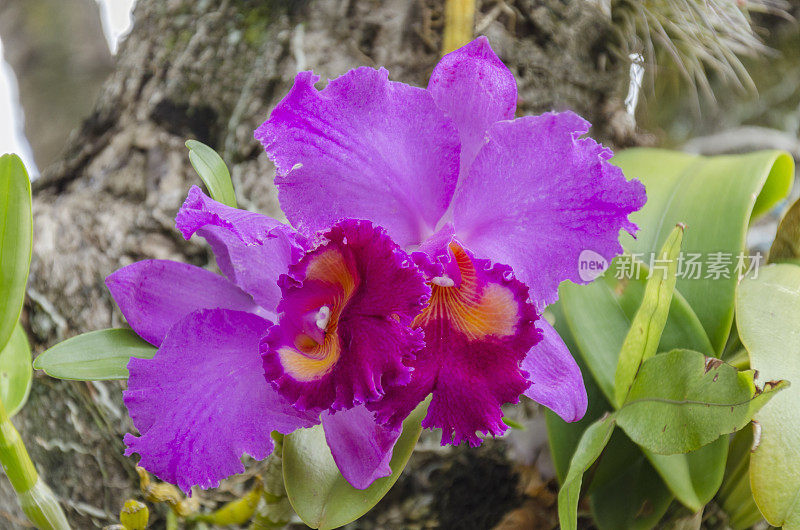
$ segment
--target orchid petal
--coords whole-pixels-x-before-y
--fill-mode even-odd
[[[150,360],[132,358],[128,365],[130,376],[123,400],[141,436],[125,435],[126,455],[137,453],[141,456],[139,464],[161,479],[176,484],[187,494],[193,485],[208,488],[219,486],[220,479],[245,471],[240,459],[245,452],[256,459],[266,458],[273,450],[271,431],[286,433],[318,423],[314,414],[295,411],[264,379],[259,352],[259,342],[271,323],[253,314],[222,309],[195,311],[181,320],[168,332],[155,357]]]
[[[572,422],[580,420],[587,410],[588,399],[580,369],[561,338],[552,326],[545,319],[540,319],[536,324],[542,331],[542,340],[531,348],[522,363],[522,369],[528,373],[531,385],[525,392],[526,396],[551,409],[565,421]]]
[[[169,329],[185,316],[199,309],[221,308],[255,313],[263,310],[256,306],[251,297],[242,291],[224,277],[193,265],[165,260],[144,260],[121,268],[106,278],[106,285],[129,324],[137,334],[155,346],[159,346]]]
[[[390,464],[394,446],[402,430],[398,428],[392,429],[377,423],[374,413],[370,412],[363,404],[348,410],[322,414],[322,423],[327,442],[331,450],[334,460],[345,479],[356,489],[366,489],[378,478],[389,476],[392,472]]]
[[[263,145],[277,169],[276,182],[282,207],[292,224],[307,235],[326,228],[345,218],[368,219],[386,229],[394,240],[403,247],[418,244],[430,235],[450,202],[456,183],[459,160],[459,142],[455,127],[436,106],[430,94],[425,90],[388,80],[388,71],[361,67],[333,80],[321,92],[313,86],[319,78],[310,72],[299,73],[291,90],[256,132],[256,137]]]
[[[380,398],[389,386],[406,384],[410,378],[409,363],[423,344],[421,331],[411,328],[412,320],[422,310],[430,294],[423,277],[406,254],[390,239],[384,230],[364,221],[349,220],[338,224],[325,234],[319,246],[304,257],[281,282],[284,296],[278,309],[281,315],[279,325],[272,328],[262,344],[266,376],[297,408],[342,410]]]
[[[434,284],[430,303],[414,323],[422,327],[425,335],[425,346],[412,364],[414,370],[409,385],[388,389],[384,398],[367,406],[376,412],[379,420],[395,428],[430,392],[432,399],[422,427],[443,429],[442,444],[458,444],[463,440],[476,447],[482,442],[476,433],[499,435],[506,431],[501,406],[505,403],[516,403],[530,382],[520,367],[526,352],[541,338],[533,323],[537,316],[535,310],[527,301],[527,288],[512,276],[510,268],[476,258],[454,242],[450,247],[453,265],[446,265],[445,269],[459,268],[458,281],[449,276]]]
[[[576,283],[588,283],[579,274],[579,261],[584,250],[600,256],[608,262],[623,251],[618,237],[621,228],[634,235],[637,229],[627,216],[642,207],[646,200],[644,186],[637,180],[628,181],[620,169],[608,162],[612,152],[589,138],[579,138],[589,129],[589,123],[570,112],[548,114],[496,123],[488,132],[488,142],[478,154],[467,176],[460,184],[453,203],[455,235],[477,255],[510,265],[521,280],[529,286],[531,297],[539,310],[556,299],[559,282],[569,279]]]
[[[478,152],[484,144],[487,130],[497,121],[513,119],[517,101],[517,88],[514,76],[493,51],[487,38],[482,36],[443,57],[434,69],[427,88],[439,108],[443,110],[453,121],[458,130],[461,142],[460,174],[465,175]]]
[[[280,299],[280,290],[277,284],[278,277],[285,272],[288,266],[300,258],[304,249],[305,240],[295,234],[291,228],[267,216],[226,206],[209,198],[197,187],[193,185],[176,218],[177,226],[187,240],[195,233],[205,238],[212,247],[219,267],[230,280],[253,297],[256,303],[270,311],[274,311]]]

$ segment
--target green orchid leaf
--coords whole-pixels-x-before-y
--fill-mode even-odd
[[[573,353],[576,358],[580,355],[603,394],[609,402],[614,402],[614,379],[619,353],[625,337],[630,327],[630,321],[608,287],[601,281],[596,280],[588,285],[580,286],[568,282],[562,283],[559,289],[559,301],[563,310],[564,317],[579,351]]]
[[[621,470],[614,482],[609,483],[607,488],[592,494],[589,498],[594,521],[600,530],[617,530],[623,528],[627,530],[649,530],[656,527],[669,508],[674,497],[656,472],[645,458],[641,457],[630,462]]]
[[[5,408],[10,418],[21,409],[27,400],[32,383],[31,350],[26,333],[18,322],[9,340],[0,352],[0,401]]]
[[[582,358],[603,393],[610,402],[615,402],[614,380],[623,343],[631,327],[631,323],[642,304],[649,272],[644,264],[636,262],[635,271],[630,277],[620,271],[623,260],[629,260],[631,256],[621,256],[613,261],[605,275],[588,285],[580,286],[567,282],[560,285],[559,296],[563,314],[577,348],[573,353]],[[688,348],[712,355],[713,349],[701,323],[684,298],[675,290],[670,304],[668,316],[657,351],[668,351],[673,349]]]
[[[635,300],[642,300],[632,319],[632,323],[621,349],[615,379],[615,397],[618,404],[623,403],[642,362],[655,355],[658,347],[666,342],[675,346],[699,343],[704,351],[711,352],[711,347],[706,335],[690,308],[680,313],[680,308],[688,305],[678,299],[673,314],[681,314],[683,318],[673,317],[673,323],[682,322],[670,327],[673,335],[683,332],[680,336],[662,337],[672,303],[678,264],[678,258],[684,227],[680,225],[671,232],[663,246],[643,291],[638,288],[638,297],[617,295],[617,301],[625,313],[629,315]],[[642,449],[646,457],[681,503],[696,512],[700,510],[713,496],[721,484],[727,452],[727,443],[721,436],[717,441],[687,454],[661,455]],[[631,286],[641,286],[641,281],[632,282],[620,280],[618,284],[611,288],[611,292],[632,292]],[[622,526],[629,527],[632,522]]]
[[[231,207],[236,208],[237,204],[235,193],[228,168],[222,158],[210,147],[196,140],[188,140],[185,144],[189,151],[189,160],[206,186],[212,199]]]
[[[788,194],[794,175],[792,158],[786,153],[778,151],[763,151],[741,155],[706,157],[659,149],[639,148],[620,151],[613,160],[628,176],[640,179],[647,188],[648,201],[642,210],[630,217],[640,228],[636,240],[624,234],[622,242],[626,251],[648,257],[657,251],[675,224],[683,223],[687,225],[682,247],[684,257],[700,254],[700,261],[706,265],[697,279],[689,273],[679,275],[676,287],[694,311],[705,329],[717,356],[721,355],[733,321],[734,294],[738,278],[738,257],[744,253],[746,231],[751,220],[766,212]],[[726,275],[711,274],[708,263],[714,261],[727,271]]]
[[[579,317],[572,321],[573,326],[585,333],[585,345],[593,354],[595,359],[609,351],[607,367],[609,393],[613,388],[611,360],[615,360],[614,350],[604,349],[598,337],[608,336],[612,329],[617,333],[614,344],[621,345],[629,324],[641,304],[646,287],[647,269],[641,266],[640,273],[632,278],[615,278],[615,263],[607,274],[588,286],[561,285],[561,301],[547,308],[555,317],[554,326],[575,358],[584,374],[593,373],[585,367],[589,357],[580,351],[567,323],[563,308],[568,306]],[[678,500],[693,511],[710,501],[718,487],[719,478],[724,469],[727,444],[716,442],[684,455],[656,455],[630,444],[634,448],[621,467],[646,457]],[[584,376],[584,380],[589,398],[589,410],[581,422],[567,423],[548,411],[546,416],[551,452],[559,479],[563,480],[568,464],[583,431],[590,423],[612,409],[593,378]],[[690,345],[708,355],[712,354],[713,349],[699,321],[677,291],[671,301],[669,317],[661,339],[660,350],[672,350],[684,345]],[[642,484],[651,486],[651,490],[643,490],[638,494],[648,499],[653,507],[660,506],[664,484],[648,480]],[[591,308],[605,316],[601,323],[591,319]],[[615,514],[616,521],[625,514],[607,506],[604,513]],[[640,465],[635,473],[649,474],[651,470]],[[601,335],[587,333],[586,329],[598,331]],[[601,505],[599,500],[592,505],[600,509]],[[626,467],[617,473],[629,473]],[[599,511],[596,515],[599,525],[601,516]]]
[[[0,302],[0,348],[4,347],[13,333],[22,309],[30,264],[32,248],[32,221],[30,180],[23,164],[18,156],[6,154],[0,157]]]
[[[341,475],[328,447],[322,426],[299,430],[285,437],[283,449],[283,468],[286,491],[292,506],[305,524],[312,528],[326,530],[340,527],[359,518],[377,504],[395,483],[408,462],[421,432],[421,422],[427,411],[428,400],[418,406],[403,423],[403,430],[395,445],[390,465],[393,472],[390,476],[378,479],[365,490],[354,489]]]
[[[666,512],[674,497],[659,475],[634,443],[618,428],[613,434],[594,471],[592,481],[587,491],[594,521],[600,530],[635,529],[650,529],[656,526]]]
[[[614,430],[615,422],[615,416],[610,414],[603,417],[592,424],[584,432],[572,457],[567,475],[558,494],[558,508],[559,520],[562,530],[577,530],[577,510],[584,473],[590,468],[600,455],[611,437]]]
[[[642,448],[643,453],[679,501],[693,512],[699,511],[714,498],[722,483],[729,446],[727,436],[721,436],[715,441],[685,454],[660,455]]]
[[[749,353],[751,367],[759,372],[759,380],[786,379],[796,384],[777,396],[754,416],[760,427],[760,439],[750,457],[750,481],[753,496],[761,512],[771,525],[792,529],[800,529],[800,460],[797,456],[800,439],[800,341],[797,329],[800,318],[800,267],[787,264],[778,264],[761,268],[756,278],[745,278],[737,290],[736,311],[737,325],[741,341]]]
[[[666,240],[658,257],[658,263],[652,267],[651,276],[647,281],[642,303],[633,318],[631,325],[622,345],[618,359],[614,381],[614,401],[618,406],[623,403],[642,362],[655,355],[667,320],[675,286],[678,260],[684,228],[683,225],[677,225]]]
[[[106,329],[78,335],[55,345],[38,356],[32,365],[54,378],[76,380],[126,380],[129,374],[127,367],[128,361],[132,358],[152,359],[158,349],[142,339],[130,329]]]
[[[751,450],[753,446],[753,429],[742,429],[731,439],[729,454],[722,485],[717,494],[717,502],[729,517],[728,524],[735,530],[742,530],[749,529],[764,518],[755,503],[752,493],[750,481],[750,464]],[[784,394],[789,393],[788,389]]]
[[[754,414],[779,390],[789,385],[784,381],[770,382],[762,389],[755,387],[753,370],[741,372],[719,360],[707,357],[701,353],[688,350],[675,350],[652,357],[643,363],[632,386],[625,403],[617,412],[617,423],[635,443],[657,454],[687,453],[714,441],[724,434],[735,432],[751,421]]]

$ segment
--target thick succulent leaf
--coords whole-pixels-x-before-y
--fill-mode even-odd
[[[641,305],[634,316],[620,351],[614,382],[614,404],[621,405],[624,401],[642,362],[655,355],[667,320],[675,286],[678,260],[684,228],[684,225],[678,225],[671,231],[658,256],[659,264],[653,266],[645,290]]]
[[[754,370],[739,372],[736,368],[721,361],[690,350],[674,350],[651,358],[642,364],[625,403],[617,412],[617,424],[641,447],[658,454],[684,453],[698,449],[725,434],[732,433],[749,423],[755,413],[779,390],[789,385],[784,381],[767,382],[762,389],[754,385]]]
[[[403,423],[403,430],[395,445],[390,463],[392,475],[377,479],[371,486],[363,490],[353,488],[340,473],[326,442],[325,435],[321,425],[312,428],[299,430],[285,437],[283,449],[283,467],[286,490],[292,506],[305,524],[315,529],[326,530],[340,527],[359,518],[379,502],[397,480],[408,462],[421,432],[421,421],[427,411],[428,399],[415,409]]]
[[[572,457],[567,475],[558,494],[558,506],[559,520],[562,530],[577,530],[577,508],[580,497],[583,475],[599,457],[609,440],[613,432],[615,424],[614,415],[606,415],[589,426],[584,432]]]
[[[636,239],[622,235],[623,247],[630,253],[649,256],[657,251],[669,232],[678,223],[685,223],[687,227],[682,247],[684,254],[699,253],[703,255],[719,252],[731,254],[735,267],[737,254],[745,251],[745,235],[750,221],[768,210],[787,195],[793,180],[793,161],[788,154],[778,151],[764,151],[742,155],[703,157],[665,150],[641,148],[622,151],[612,160],[629,176],[639,178],[647,188],[648,201],[642,210],[631,215],[631,219],[641,228]],[[700,279],[679,277],[676,289],[684,296],[703,324],[717,355],[721,354],[732,325],[734,294],[738,276],[732,270],[729,278],[705,278],[706,270]]]
[[[785,378],[794,383],[792,387],[782,392],[756,414],[755,418],[761,426],[760,441],[755,451],[751,454],[750,479],[753,495],[760,510],[771,525],[792,529],[800,528],[800,459],[797,454],[800,443],[800,336],[796,331],[800,318],[800,267],[786,263],[763,267],[756,278],[748,278],[742,281],[737,292],[737,325],[741,341],[749,353],[751,367],[759,372],[759,379]]]
[[[30,391],[32,380],[31,355],[31,348],[24,330],[18,322],[9,340],[0,352],[0,400],[10,417],[17,413],[26,402]]]
[[[43,370],[52,377],[61,379],[82,380],[126,380],[129,376],[127,365],[130,358],[152,359],[158,350],[129,329],[106,329],[78,335],[55,345],[38,356],[34,362],[34,368]]]
[[[206,186],[211,197],[217,201],[233,208],[238,207],[233,186],[228,168],[222,158],[210,147],[196,140],[188,140],[185,144],[189,151],[189,160]]]
[[[17,323],[23,304],[32,251],[32,224],[30,180],[24,166],[18,156],[6,154],[0,157],[0,302],[0,348],[5,346],[12,334]]]

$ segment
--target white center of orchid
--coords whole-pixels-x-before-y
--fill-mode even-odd
[[[321,331],[325,331],[327,327],[330,320],[331,312],[329,306],[322,306],[319,310],[315,316],[315,321],[316,325]]]
[[[454,280],[446,276],[440,276],[432,279],[431,281],[434,285],[442,287],[454,287]]]

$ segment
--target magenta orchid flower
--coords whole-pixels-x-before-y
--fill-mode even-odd
[[[569,111],[514,119],[517,95],[515,79],[483,37],[445,56],[433,71],[427,90],[388,80],[388,71],[362,67],[330,81],[322,91],[313,86],[320,79],[309,71],[297,74],[293,87],[255,134],[276,166],[280,202],[290,222],[303,234],[311,234],[343,219],[366,219],[386,229],[389,236],[414,256],[433,290],[429,303],[413,323],[424,331],[425,346],[413,359],[410,383],[386,387],[383,398],[367,402],[379,422],[393,429],[428,395],[433,395],[423,426],[443,429],[442,443],[480,445],[479,433],[499,435],[506,430],[500,406],[516,402],[523,393],[558,413],[566,421],[577,421],[586,412],[587,398],[580,370],[554,329],[538,315],[557,298],[557,287],[564,279],[586,284],[579,275],[579,255],[588,249],[610,260],[623,251],[618,240],[620,229],[634,234],[637,228],[627,217],[645,204],[644,186],[608,162],[612,152],[584,135],[590,124]],[[291,379],[291,368],[269,343],[263,353]],[[296,385],[288,385],[291,399],[298,399]]]
[[[162,260],[139,261],[110,275],[105,282],[130,325],[142,337],[159,348],[153,360],[133,359],[128,364],[130,375],[124,400],[140,436],[126,435],[127,455],[139,453],[141,467],[189,492],[192,486],[216,487],[223,478],[244,470],[240,458],[245,453],[261,460],[273,450],[271,431],[286,433],[322,422],[332,454],[346,479],[355,487],[366,488],[376,478],[390,474],[389,455],[401,429],[382,425],[364,405],[394,384],[406,384],[410,378],[410,362],[422,347],[422,334],[410,326],[431,293],[411,259],[386,234],[366,221],[344,221],[309,240],[269,217],[224,206],[208,198],[195,186],[177,215],[177,226],[187,239],[197,232],[210,243],[224,277],[188,264]],[[278,349],[281,363],[261,359],[260,342],[267,341]],[[294,386],[287,386],[277,368],[293,376]],[[297,404],[282,394],[304,396]],[[278,311],[282,312],[281,326],[273,326]]]
[[[483,37],[441,59],[426,90],[390,81],[386,70],[354,69],[317,91],[313,73],[298,73],[293,88],[256,133],[276,165],[280,203],[296,230],[262,215],[226,207],[192,188],[175,221],[186,239],[197,233],[210,243],[223,276],[181,263],[159,260],[136,262],[108,276],[107,285],[133,330],[159,348],[153,360],[131,359],[125,403],[140,435],[126,435],[127,454],[139,453],[141,466],[184,489],[216,486],[221,479],[242,470],[241,455],[265,458],[272,450],[271,431],[286,433],[321,423],[334,460],[349,483],[362,489],[391,472],[389,461],[404,418],[428,396],[433,395],[422,426],[443,429],[442,443],[481,443],[478,434],[503,434],[502,404],[518,402],[523,393],[572,422],[584,416],[587,400],[580,371],[556,332],[540,315],[557,296],[557,284],[567,279],[582,283],[577,263],[582,250],[591,250],[609,260],[621,252],[619,230],[636,231],[627,216],[645,203],[644,187],[608,162],[612,152],[585,137],[589,124],[570,112],[514,119],[517,85]]]

